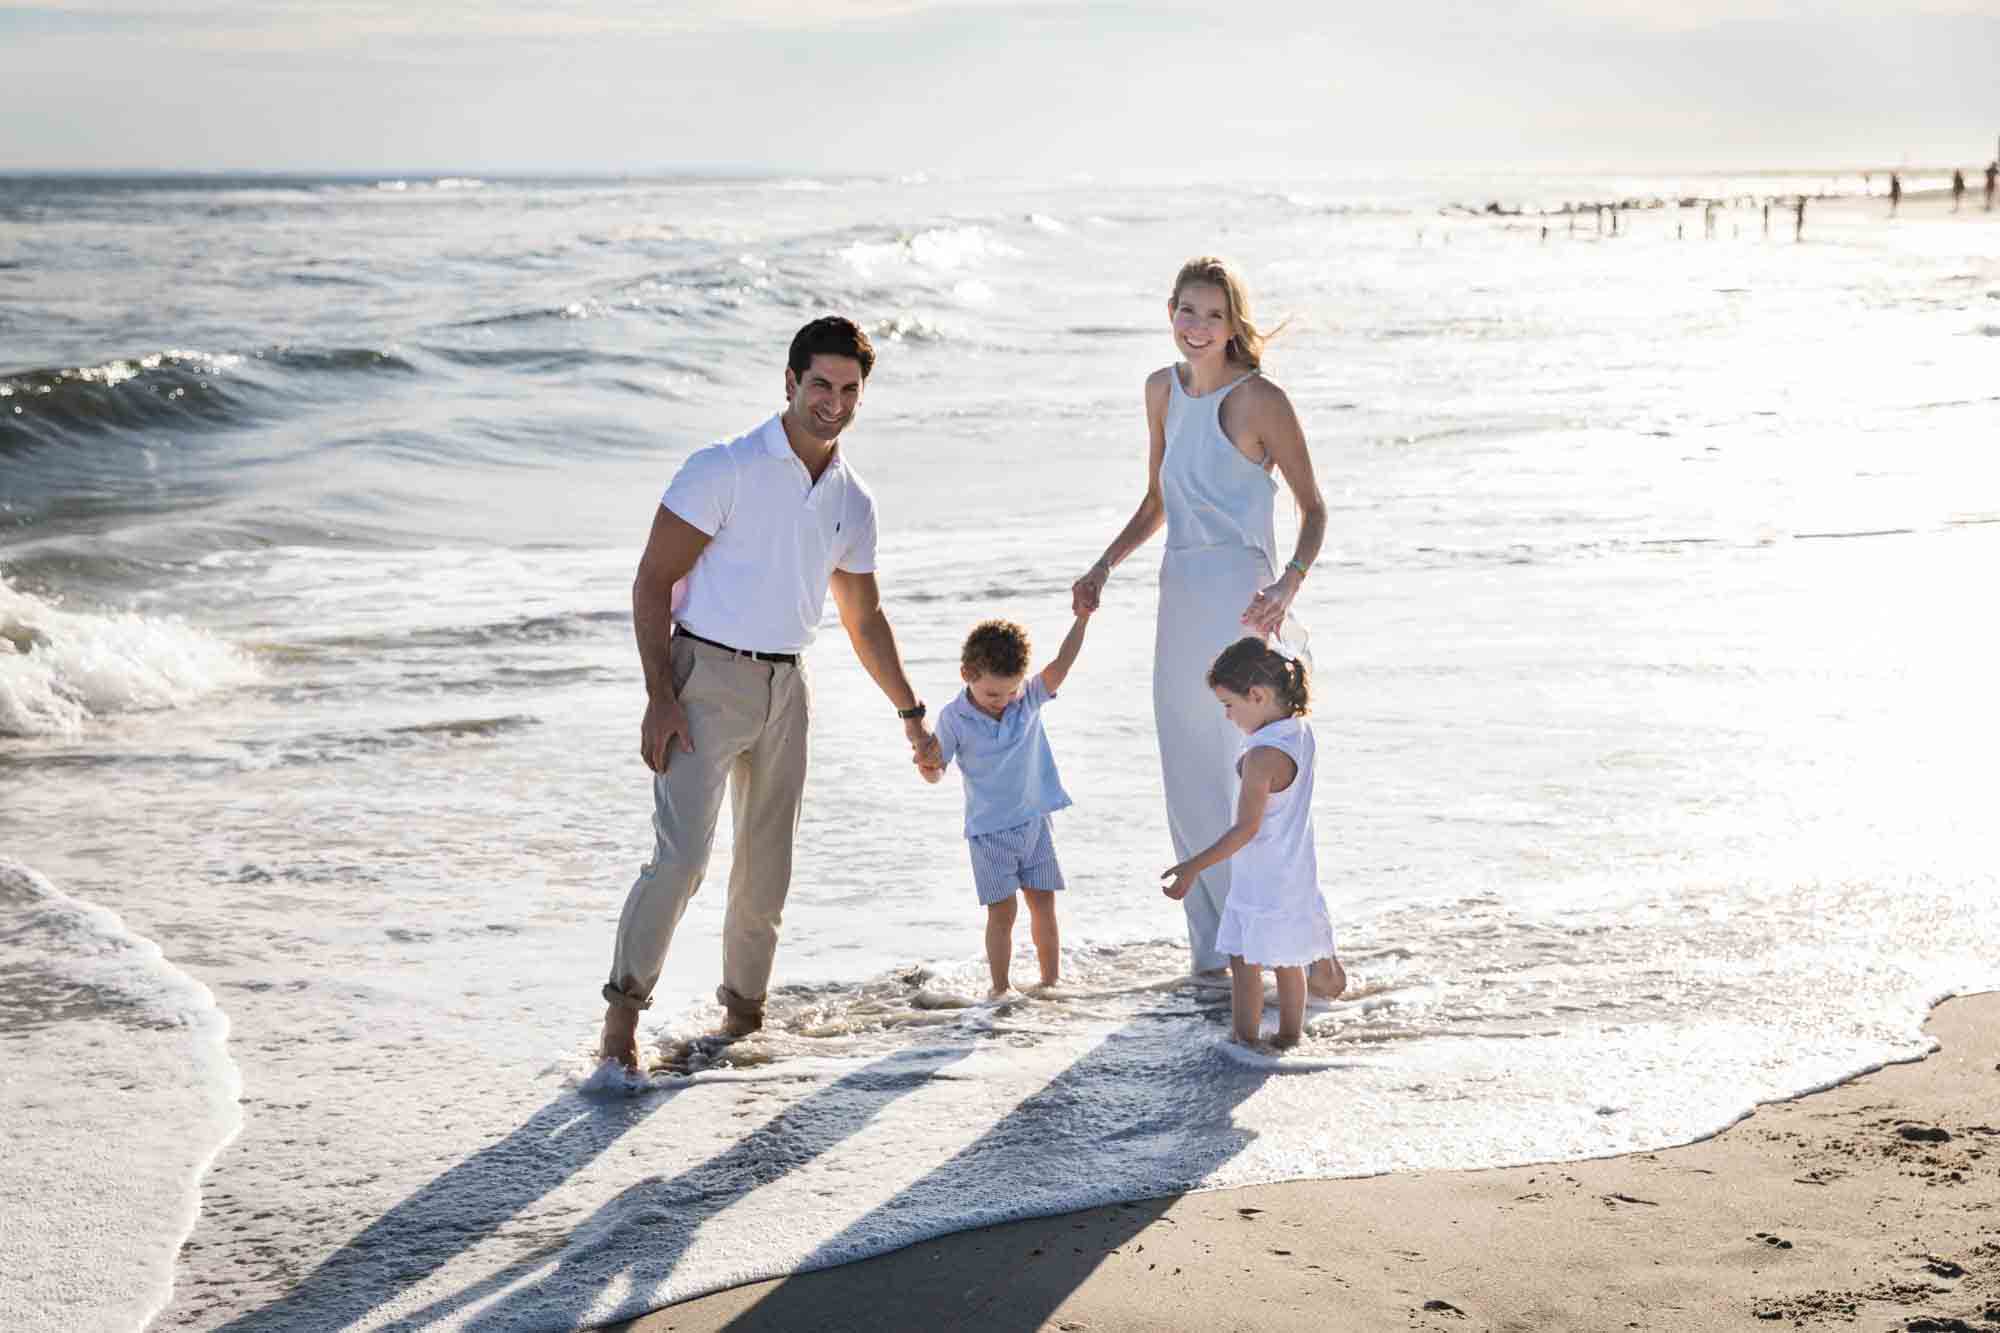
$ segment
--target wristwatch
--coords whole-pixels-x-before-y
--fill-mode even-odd
[[[897,710],[897,717],[902,720],[922,720],[927,714],[926,706],[921,700],[910,708]]]

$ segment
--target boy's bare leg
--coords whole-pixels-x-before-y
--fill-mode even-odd
[[[1017,897],[1011,896],[1003,901],[989,905],[985,937],[993,997],[1005,994],[1009,988],[1009,975],[1014,927],[1017,915]]]
[[[1338,999],[1345,991],[1347,980],[1344,968],[1335,955],[1327,958],[1315,960],[1307,971],[1306,983],[1308,991],[1316,998],[1331,1000]]]
[[[1059,980],[1060,960],[1059,932],[1056,916],[1054,891],[1029,888],[1024,886],[1021,893],[1027,900],[1031,922],[1031,932],[1037,955],[1040,972],[1040,984],[1045,987],[1054,985]]]
[[[1279,1002],[1279,1027],[1272,1044],[1281,1049],[1288,1048],[1297,1044],[1301,1040],[1306,991],[1306,969],[1297,967],[1275,967],[1274,973]]]
[[[1255,1044],[1259,1036],[1263,1003],[1262,977],[1259,965],[1246,963],[1240,956],[1231,956],[1229,964],[1232,982],[1232,1024],[1236,1039],[1245,1044]]]
[[[636,1037],[639,1014],[637,1010],[622,1005],[610,1004],[606,1009],[598,1055],[602,1059],[614,1059],[632,1071],[638,1068]]]

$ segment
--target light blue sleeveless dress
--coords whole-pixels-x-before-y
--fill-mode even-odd
[[[1235,766],[1243,737],[1227,719],[1205,680],[1208,669],[1220,651],[1248,633],[1240,617],[1256,593],[1276,579],[1279,565],[1274,530],[1275,477],[1240,453],[1221,430],[1219,416],[1222,403],[1249,375],[1200,398],[1187,394],[1173,367],[1165,423],[1165,448],[1160,475],[1168,532],[1160,576],[1154,667],[1154,700],[1169,827],[1178,862],[1204,850],[1234,822],[1238,782]],[[1229,959],[1216,948],[1217,932],[1230,889],[1230,862],[1206,870],[1183,901],[1194,971],[1225,968]],[[1293,651],[1303,650],[1303,636],[1289,620],[1281,639]]]

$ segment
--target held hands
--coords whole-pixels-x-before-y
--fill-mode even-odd
[[[1199,872],[1190,869],[1191,862],[1183,862],[1172,867],[1161,873],[1160,879],[1165,880],[1171,878],[1172,882],[1161,887],[1164,896],[1177,901],[1184,899],[1191,890],[1197,880]]]
[[[1301,582],[1295,571],[1288,569],[1278,580],[1255,595],[1241,616],[1241,623],[1252,632],[1262,635],[1276,634],[1280,631]]]
[[[674,751],[692,753],[693,747],[687,717],[677,697],[669,696],[663,699],[650,698],[642,720],[641,753],[644,761],[654,773],[666,773]]]
[[[1087,616],[1099,609],[1102,593],[1110,574],[1110,567],[1100,560],[1072,585],[1072,615]]]
[[[944,768],[941,745],[931,731],[925,727],[922,719],[913,718],[905,721],[905,734],[912,747],[912,761],[924,775],[926,781],[934,783],[942,779]]]

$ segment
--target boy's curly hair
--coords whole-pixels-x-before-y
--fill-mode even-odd
[[[995,619],[977,624],[964,641],[961,660],[963,668],[981,675],[1011,677],[1025,674],[1029,663],[1031,647],[1029,635],[1025,628],[1011,621]]]

